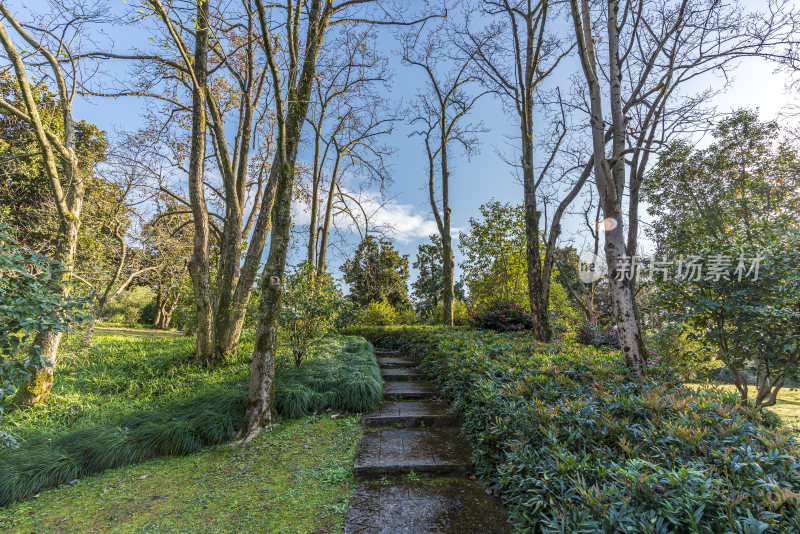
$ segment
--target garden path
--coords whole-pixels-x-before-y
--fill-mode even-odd
[[[443,533],[457,534],[476,533],[508,533],[511,529],[500,501],[487,493],[471,475],[470,444],[459,434],[457,417],[449,413],[434,385],[423,380],[425,374],[417,368],[417,362],[398,353],[386,351],[376,351],[384,382],[385,402],[374,412],[364,415],[360,422],[367,428],[359,444],[354,464],[354,479],[361,484],[354,489],[345,524],[346,534]]]

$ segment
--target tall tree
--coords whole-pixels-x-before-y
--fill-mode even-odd
[[[408,257],[399,254],[390,241],[371,236],[367,236],[358,246],[352,259],[348,259],[341,267],[345,280],[350,286],[350,292],[349,296],[353,302],[360,306],[364,306],[372,302],[387,302],[396,308],[408,308],[410,304],[408,297],[407,282],[409,274],[408,267]]]
[[[450,178],[451,165],[449,156],[451,147],[460,145],[468,157],[477,152],[478,140],[475,134],[483,130],[481,125],[465,123],[468,116],[484,92],[470,92],[470,85],[476,85],[477,80],[470,70],[476,51],[453,58],[455,50],[449,50],[443,36],[447,29],[443,24],[422,35],[411,33],[403,41],[403,63],[422,69],[425,77],[425,89],[418,93],[410,120],[411,124],[421,128],[413,133],[423,137],[428,165],[428,191],[429,201],[440,236],[442,249],[443,295],[443,322],[447,325],[453,325],[454,277],[454,258],[451,233]]]
[[[549,293],[556,246],[561,230],[561,218],[588,178],[588,170],[571,179],[552,217],[549,235],[542,251],[542,209],[539,197],[541,184],[549,172],[567,134],[567,122],[560,109],[549,146],[538,147],[545,155],[543,163],[537,165],[535,158],[537,150],[534,132],[535,126],[545,123],[546,111],[540,87],[572,49],[570,42],[562,42],[550,27],[561,11],[560,3],[547,0],[483,0],[480,5],[488,23],[485,29],[475,32],[468,29],[464,31],[466,49],[474,51],[477,65],[488,88],[499,96],[515,116],[519,132],[520,164],[522,175],[525,218],[526,253],[528,297],[533,323],[532,333],[539,340],[548,341],[552,334],[549,322]],[[537,100],[539,117],[537,121]]]
[[[318,57],[327,32],[333,25],[378,22],[385,24],[412,24],[401,20],[387,19],[388,7],[371,0],[344,0],[338,4],[331,1],[311,0],[305,7],[303,2],[288,0],[267,10],[261,0],[255,0],[262,40],[270,72],[277,119],[276,151],[270,172],[275,174],[277,182],[272,214],[272,228],[269,253],[261,281],[261,291],[245,420],[243,444],[249,443],[263,428],[272,424],[274,403],[274,368],[279,316],[281,307],[281,291],[291,223],[291,207],[296,158],[302,127],[306,119],[315,77]],[[282,71],[279,66],[277,52],[284,51],[286,69]],[[382,20],[373,20],[369,12],[371,8],[381,14]],[[280,12],[280,24],[275,24],[271,16]],[[300,29],[305,24],[305,39],[300,39]],[[283,27],[284,38],[280,39],[277,28]]]
[[[742,57],[775,54],[789,42],[796,27],[796,16],[783,1],[770,6],[770,16],[765,18],[736,2],[721,3],[715,0],[670,2],[663,0],[641,0],[622,3],[610,0],[605,4],[595,4],[585,0],[570,0],[572,19],[588,99],[594,178],[605,220],[605,248],[613,310],[625,361],[637,377],[647,375],[646,354],[638,320],[633,277],[622,276],[617,266],[624,265],[624,256],[635,256],[638,242],[639,194],[650,154],[677,136],[690,134],[706,126],[705,101],[719,89],[710,89],[698,95],[683,88],[701,75],[726,76],[731,63]],[[598,24],[604,25],[605,54],[598,51],[595,30]],[[624,199],[628,195],[626,226]]]
[[[71,82],[81,77],[79,65],[81,35],[91,23],[103,15],[79,6],[73,10],[64,9],[56,14],[54,27],[21,24],[12,14],[4,3],[0,1],[0,12],[4,19],[0,24],[0,43],[10,64],[18,94],[15,100],[0,98],[0,109],[23,122],[33,130],[49,187],[55,204],[58,227],[57,239],[51,257],[65,267],[60,279],[54,281],[62,298],[69,298],[71,290],[71,283],[85,194],[85,178],[76,149],[77,142],[76,127],[72,109],[75,85]],[[15,403],[34,404],[45,402],[50,393],[62,331],[43,329],[37,333],[35,343],[41,350],[41,356],[46,365],[34,371],[30,379],[16,394]],[[40,83],[53,85],[61,128],[54,131],[43,119],[44,114],[33,90]],[[8,32],[7,25],[26,48],[21,52]],[[30,80],[29,72],[46,72],[43,80]]]

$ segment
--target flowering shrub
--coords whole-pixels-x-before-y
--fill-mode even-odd
[[[593,323],[588,324],[580,327],[576,330],[576,341],[581,344],[596,347],[603,347],[620,348],[620,343],[616,331],[610,327],[601,328],[597,325]]]
[[[456,328],[404,327],[383,329],[366,329],[359,332],[379,346],[401,349],[423,358],[422,365],[463,418],[462,430],[472,444],[477,473],[490,489],[505,500],[516,533],[630,532],[663,533],[673,532],[724,533],[800,532],[800,453],[796,436],[777,425],[774,417],[738,404],[738,395],[716,390],[688,388],[655,365],[647,382],[631,382],[618,352],[562,343],[542,344],[521,333],[479,332]]]
[[[501,332],[529,330],[532,326],[532,321],[530,313],[524,308],[514,303],[497,304],[481,313],[475,313],[470,317],[469,324],[476,328],[499,331]]]

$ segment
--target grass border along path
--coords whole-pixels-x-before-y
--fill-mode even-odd
[[[127,414],[110,424],[93,426],[58,436],[45,435],[27,440],[15,450],[8,448],[0,449],[0,506],[29,497],[43,489],[63,484],[113,468],[137,463],[161,456],[182,456],[196,452],[204,447],[223,443],[231,439],[243,423],[246,388],[233,382],[204,395],[178,402],[164,409]],[[344,338],[338,353],[308,361],[301,368],[282,371],[277,374],[276,407],[279,414],[290,418],[325,409],[357,413],[374,408],[381,402],[383,395],[380,371],[370,344],[361,337]]]

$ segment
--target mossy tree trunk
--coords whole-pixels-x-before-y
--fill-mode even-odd
[[[53,198],[59,223],[59,235],[53,259],[62,263],[65,269],[65,273],[56,290],[65,298],[71,295],[70,277],[74,266],[83,203],[85,194],[85,185],[75,151],[76,139],[71,103],[72,97],[62,68],[62,59],[47,49],[16,20],[4,4],[0,2],[0,12],[13,29],[35,53],[43,57],[57,88],[58,106],[63,122],[63,135],[49,130],[42,121],[34,94],[26,73],[22,57],[14,45],[4,26],[0,23],[0,42],[10,62],[20,93],[21,105],[16,106],[4,100],[0,100],[0,109],[32,128],[41,156],[44,169]],[[62,336],[60,332],[42,331],[37,334],[34,343],[40,347],[44,367],[34,370],[30,379],[20,387],[13,401],[20,406],[45,403],[52,389],[54,369],[57,363],[58,349]],[[77,76],[75,59],[63,63],[73,69],[73,75]],[[82,19],[78,17],[72,21],[78,25]],[[42,65],[36,68],[46,68]]]

